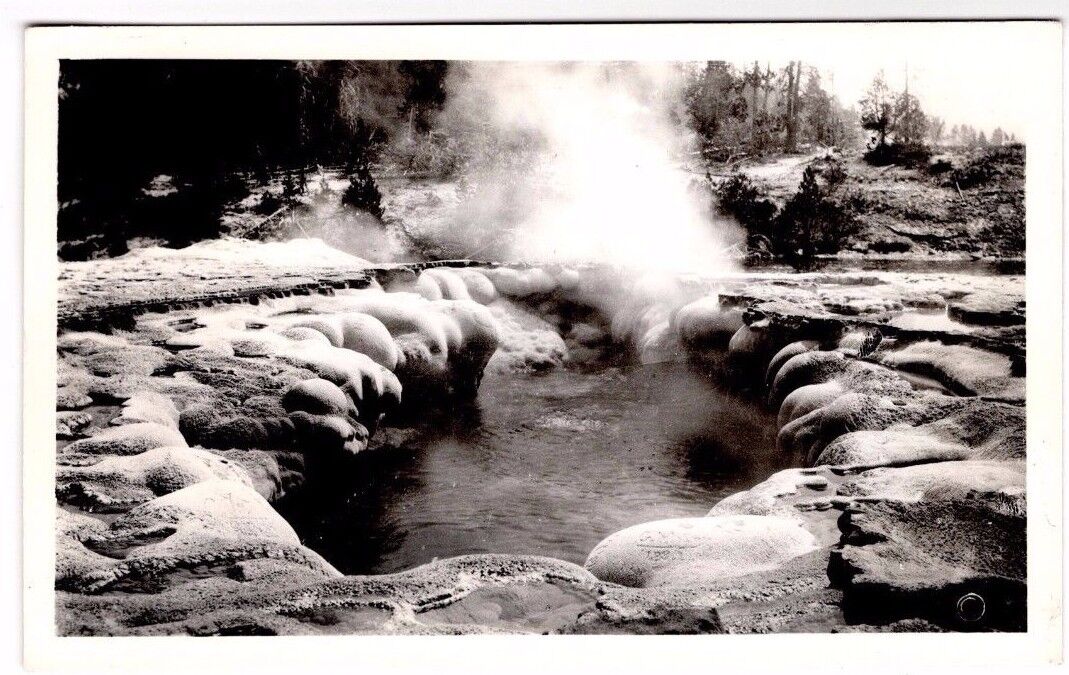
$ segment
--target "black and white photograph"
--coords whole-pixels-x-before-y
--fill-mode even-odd
[[[1060,542],[1061,533],[1060,290],[1033,301],[1039,278],[1061,283],[1061,99],[1046,88],[1062,60],[1058,22],[1014,22],[698,25],[412,27],[331,29],[190,28],[191,43],[153,28],[31,28],[47,57],[29,63],[27,172],[27,216],[43,226],[27,238],[26,283],[52,298],[27,319],[27,347],[41,359],[23,383],[43,447],[28,447],[26,490],[50,554],[25,570],[44,583],[53,649],[121,636],[707,635],[704,651],[734,636],[815,633],[829,652],[855,634],[1046,634],[1061,621]]]

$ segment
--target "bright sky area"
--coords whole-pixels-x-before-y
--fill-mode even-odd
[[[895,90],[903,89],[908,65],[910,91],[918,96],[926,112],[944,118],[948,132],[953,124],[967,123],[989,134],[997,126],[1021,136],[1027,125],[1031,96],[1014,96],[1032,85],[1035,75],[1029,53],[1029,24],[989,22],[962,24],[833,24],[804,26],[805,40],[799,33],[799,25],[779,39],[761,39],[759,44],[730,40],[721,45],[724,59],[739,64],[751,64],[755,58],[776,68],[796,59],[820,69],[826,85],[846,105],[855,104],[864,95],[876,72],[883,68],[888,84]]]

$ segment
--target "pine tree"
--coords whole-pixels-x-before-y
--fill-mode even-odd
[[[907,90],[897,96],[894,113],[894,125],[895,143],[907,148],[915,148],[923,145],[928,129],[928,121],[920,106],[919,100]]]
[[[819,225],[816,221],[823,198],[813,167],[809,166],[805,170],[798,190],[785,205],[777,221],[776,241],[782,254],[791,259],[806,260],[812,258],[816,248],[815,233]]]
[[[939,117],[929,117],[928,132],[928,141],[933,146],[939,146],[944,137],[944,133],[945,123],[943,119]]]
[[[894,99],[891,91],[886,83],[882,69],[874,79],[866,95],[860,102],[862,127],[875,133],[873,149],[881,149],[888,145],[888,138],[894,130],[895,122],[895,110]]]
[[[370,162],[366,153],[355,153],[348,165],[349,184],[342,197],[342,203],[367,212],[379,219],[384,215],[381,203],[382,195],[378,188],[370,169]]]

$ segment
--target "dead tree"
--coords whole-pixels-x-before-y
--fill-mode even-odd
[[[796,61],[788,64],[786,71],[787,76],[786,99],[786,126],[785,151],[789,153],[796,151],[799,110],[799,85],[801,77],[801,61]]]

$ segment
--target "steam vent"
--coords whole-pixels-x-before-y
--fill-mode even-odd
[[[606,266],[506,266],[471,262],[371,265],[310,240],[276,244],[217,241],[177,250],[147,249],[106,261],[62,265],[57,406],[57,590],[63,634],[233,634],[547,632],[667,632],[1023,628],[1025,593],[1023,277],[906,273],[745,273],[713,277],[635,274]],[[443,537],[370,531],[367,523],[313,523],[344,500],[388,500],[345,515],[390,526],[380,511],[431,508],[436,490],[487,508],[450,524],[448,509],[434,515]],[[570,549],[511,542],[495,530],[537,531],[561,542],[568,518],[523,505],[537,494],[585,509],[579,520],[608,524]],[[638,373],[742,414],[694,410],[648,383],[643,405],[629,406],[613,384]],[[449,445],[487,453],[499,440],[481,434],[510,436],[471,485],[432,484],[449,473]],[[518,419],[497,420],[510,388],[533,393],[540,409]],[[693,491],[672,503],[655,491],[618,491],[635,479]],[[538,474],[554,458],[527,452],[582,454],[564,476]],[[369,549],[387,562],[408,536],[423,541],[400,565],[367,559]],[[565,440],[546,451],[524,435],[530,428]],[[389,486],[415,464],[425,485]],[[719,474],[730,488],[713,495],[699,488]],[[679,466],[656,456],[667,452],[693,455]],[[594,491],[599,504],[568,495],[571,490]],[[627,465],[618,475],[597,466],[610,461]],[[718,419],[729,427],[708,432],[701,427]],[[580,391],[546,390],[543,381]],[[450,431],[429,433],[425,419]],[[648,494],[654,506],[630,503]]]
[[[364,61],[73,59],[60,62],[56,248],[26,270],[56,284],[56,326],[28,334],[28,346],[55,355],[55,455],[44,458],[46,518],[55,526],[54,639],[76,636],[207,636],[541,634],[699,634],[703,655],[739,641],[719,634],[1004,632],[1031,639],[1040,601],[1025,572],[1043,556],[1026,524],[1030,497],[1044,515],[1033,522],[1056,534],[1043,485],[1026,494],[1026,453],[1057,463],[1055,441],[1026,447],[1025,149],[1021,117],[980,103],[1017,49],[997,49],[999,68],[911,60],[911,80],[863,58],[832,71],[815,58],[775,62]],[[192,647],[286,641],[187,640]],[[30,404],[52,409],[50,380]],[[955,109],[931,92],[965,91]],[[829,655],[851,639],[828,635]]]

